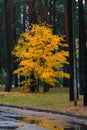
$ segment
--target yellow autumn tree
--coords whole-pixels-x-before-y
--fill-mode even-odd
[[[68,45],[66,44],[62,44],[63,42],[63,38],[57,35],[53,35],[52,29],[48,26],[42,25],[33,24],[35,25],[32,25],[32,29],[28,32],[22,33],[21,36],[18,41],[18,45],[16,46],[15,47],[13,51],[13,55],[17,57],[17,59],[19,62],[19,68],[13,72],[19,75],[26,76],[28,76],[28,78],[31,74],[33,72],[35,79],[39,79],[42,81],[47,83],[51,85],[55,85],[56,82],[58,82],[57,77],[64,77],[69,78],[69,74],[68,73],[64,73],[62,67],[63,69],[63,64],[68,64],[67,59],[67,58],[69,55],[69,53],[63,49],[66,47],[68,47]],[[29,83],[29,79],[25,82],[28,83]]]

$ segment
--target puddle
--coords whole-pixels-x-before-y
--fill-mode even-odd
[[[83,125],[87,123],[87,120],[83,119],[79,119],[75,117],[71,117],[58,114],[55,114],[43,112],[39,112],[28,110],[21,109],[17,108],[6,107],[0,106],[0,130],[87,130],[87,126]]]
[[[36,126],[34,125],[45,128],[45,130],[87,130],[87,127],[76,123],[74,123],[66,124],[69,126],[65,126],[61,127],[63,126],[60,127],[56,125],[55,126],[53,122],[53,124],[45,123],[44,123],[40,120],[27,120],[26,118],[22,120],[21,121],[27,124],[33,124],[31,126]],[[29,125],[28,128],[30,128],[30,127]],[[26,130],[28,130],[27,128]],[[33,128],[32,130],[34,130]],[[66,128],[65,129],[65,127],[66,127]],[[31,130],[32,129],[30,129],[30,130]],[[36,130],[36,129],[35,128],[35,130]],[[42,129],[41,128],[41,130],[42,130]],[[44,129],[43,128],[43,130],[44,130]]]
[[[15,129],[19,127],[0,127],[0,130],[17,130]]]

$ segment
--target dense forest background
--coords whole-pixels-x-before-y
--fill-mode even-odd
[[[87,0],[58,0],[0,0],[0,84],[4,84],[5,86],[5,91],[10,91],[12,87],[13,84],[15,86],[13,87],[18,87],[18,83],[23,80],[24,77],[20,77],[20,79],[18,79],[17,75],[13,75],[13,71],[17,68],[18,64],[17,62],[13,62],[15,61],[15,57],[12,56],[11,52],[17,43],[18,38],[19,38],[21,33],[24,32],[29,31],[31,28],[31,24],[35,24],[44,23],[49,24],[51,25],[53,29],[53,33],[64,37],[66,42],[69,44],[69,49],[68,49],[70,56],[68,60],[69,60],[70,64],[68,65],[64,65],[64,71],[70,73],[70,79],[60,79],[60,84],[57,84],[57,87],[59,87],[61,83],[63,87],[70,87],[70,100],[73,100],[75,95],[78,91],[78,86],[77,88],[78,84],[80,88],[80,94],[84,95],[84,105],[87,105],[87,47],[86,43],[87,39],[86,34],[87,36],[87,17],[86,19],[87,11]],[[49,85],[45,84],[46,89],[44,90],[49,90]],[[79,98],[77,93],[76,98],[77,99]]]

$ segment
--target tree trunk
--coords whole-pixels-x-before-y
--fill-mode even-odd
[[[23,5],[23,32],[25,32],[26,28],[26,2],[24,2]]]
[[[44,82],[43,83],[43,91],[44,93],[49,91],[50,87],[50,85]]]
[[[85,4],[87,7],[87,0],[85,0]]]
[[[79,8],[78,10],[79,18],[79,77],[80,81],[79,79],[80,83],[80,94],[83,95],[84,93],[84,86],[85,84],[84,77],[85,79],[84,75],[85,77],[84,70],[84,62],[87,62],[85,60],[84,53],[86,45],[86,35],[85,28],[84,17],[83,4],[82,0],[78,0],[78,4]]]
[[[67,2],[65,2],[65,5],[64,8],[65,6],[64,11],[64,26],[65,38],[64,36],[66,43],[70,44],[69,43],[68,38],[68,30],[69,32],[68,24],[69,26],[68,21],[68,13],[67,8],[68,10],[68,6]],[[63,78],[63,87],[69,87],[69,79],[65,78]],[[71,73],[69,71],[69,67],[71,66],[64,64],[64,72]],[[69,60],[69,59],[68,58],[68,60]]]
[[[52,22],[52,0],[50,0],[49,3],[49,23],[51,26]]]
[[[69,57],[70,67],[69,66],[70,70],[69,68],[70,76],[69,85],[70,89],[70,101],[74,100],[74,88],[73,85],[74,87],[73,81],[74,77],[74,73],[73,69],[74,71],[73,66],[73,37],[72,24],[72,0],[67,0],[67,5],[68,9],[67,7],[68,19],[68,39],[69,47],[69,51],[70,59]]]
[[[48,23],[48,0],[44,0],[45,2],[45,6],[44,4],[45,8],[44,6],[45,10],[44,8],[45,12],[45,22]]]
[[[14,47],[17,41],[16,32],[16,25],[15,27],[16,21],[16,5],[14,3],[13,10],[13,22],[14,28],[13,28],[14,42]],[[18,77],[16,73],[14,76],[14,85],[16,89],[18,86]],[[18,63],[17,64],[16,59],[17,58],[13,57],[13,71],[17,69]],[[15,62],[14,63],[14,61],[15,61]]]
[[[29,25],[32,26],[30,25],[36,23],[36,19],[35,10],[35,0],[28,0],[29,13]],[[31,27],[30,26],[30,28],[31,28]]]
[[[87,106],[87,49],[85,45],[84,57],[85,56],[84,69],[84,80],[85,84],[84,85],[84,106]]]
[[[35,77],[33,72],[32,72],[30,77],[31,81],[30,86],[30,92],[37,92],[35,91],[39,92],[39,86],[37,85]]]
[[[53,34],[57,33],[56,32],[56,9],[55,11],[56,5],[56,0],[53,0]]]
[[[0,39],[0,71],[1,73],[2,63],[2,46],[1,37]],[[2,31],[2,27],[0,22],[0,37],[1,35]]]
[[[80,73],[79,71],[80,83],[80,93],[83,94],[84,94],[84,106],[87,106],[87,53],[86,38],[86,32],[85,27],[84,16],[83,1],[82,0],[78,0],[78,4],[79,8],[78,7],[79,15],[79,65]]]
[[[6,81],[5,91],[8,91],[9,92],[12,87],[12,66],[11,51],[12,45],[11,44],[12,40],[11,42],[11,34],[12,30],[11,29],[12,23],[11,19],[10,4],[9,0],[4,0],[4,6],[5,16],[5,20],[6,34],[7,49],[7,75],[6,73],[7,79],[6,78],[7,83]]]

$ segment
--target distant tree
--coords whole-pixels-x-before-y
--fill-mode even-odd
[[[52,14],[51,10],[52,6],[51,8],[52,5],[51,2],[53,1],[51,0],[49,0],[49,23],[51,26],[52,19],[51,18]]]
[[[29,12],[29,25],[32,26],[30,25],[36,23],[36,19],[35,10],[35,0],[28,0],[28,4]]]
[[[64,77],[69,78],[69,74],[63,72],[61,69],[63,67],[63,63],[69,64],[68,63],[67,61],[68,53],[69,52],[62,50],[63,47],[67,47],[67,44],[62,44],[62,38],[56,35],[53,35],[52,30],[46,26],[40,25],[33,25],[31,30],[30,32],[26,32],[22,34],[18,42],[18,44],[14,49],[13,54],[17,57],[20,62],[19,67],[15,72],[16,73],[19,75],[25,76],[29,76],[32,74],[34,75],[35,79],[38,79],[48,84],[55,86],[55,83],[58,82],[57,77]],[[28,79],[29,80],[25,80],[23,83],[27,84],[29,87],[29,82],[33,82]],[[61,50],[60,48],[61,47]]]
[[[87,5],[87,0],[85,0],[85,5]]]
[[[4,1],[0,1],[0,68],[5,70],[6,72],[6,64],[7,60],[6,55],[6,43],[5,30],[6,30],[5,27],[5,23],[4,10]],[[4,83],[5,85],[5,82]]]
[[[48,0],[44,0],[44,4],[45,8],[44,6],[45,16],[44,20],[47,24],[48,22]]]
[[[56,3],[55,8],[55,21],[56,31],[55,29],[56,34],[63,35],[64,35],[64,4],[66,0],[56,0],[56,1],[55,5]]]

